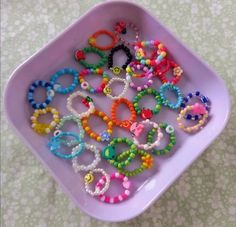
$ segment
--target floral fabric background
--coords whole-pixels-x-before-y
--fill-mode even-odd
[[[226,82],[231,95],[232,107],[232,113],[228,126],[221,135],[205,152],[159,200],[154,203],[148,210],[138,217],[127,222],[110,224],[95,220],[83,213],[73,205],[48,173],[16,136],[6,121],[3,107],[1,111],[1,208],[1,221],[3,227],[43,227],[114,226],[172,227],[176,226],[215,227],[236,227],[236,74],[236,13],[236,1],[232,0],[139,0],[138,2],[151,11],[179,37],[188,47],[192,49],[221,75]],[[97,3],[102,1],[94,0],[79,1],[75,0],[40,0],[36,1],[22,0],[3,0],[1,4],[1,89],[2,93],[10,75],[15,68],[63,30],[80,16]]]

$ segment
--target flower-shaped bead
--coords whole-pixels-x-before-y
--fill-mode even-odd
[[[141,158],[143,162],[142,164],[144,167],[149,169],[152,168],[153,164],[153,157],[149,154],[146,155],[141,157],[143,158]]]
[[[83,51],[80,50],[76,51],[75,56],[75,57],[78,61],[81,60],[85,60],[85,55]]]
[[[180,66],[178,66],[173,69],[173,74],[177,76],[180,76],[183,72],[183,71]]]
[[[174,132],[175,131],[173,126],[172,125],[168,125],[165,130],[166,130],[167,133],[170,134]]]
[[[110,139],[110,134],[106,131],[102,131],[104,132],[100,133],[101,139],[101,141],[109,141]]]

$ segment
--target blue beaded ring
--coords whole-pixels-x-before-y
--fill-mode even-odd
[[[55,92],[63,94],[67,94],[73,91],[75,91],[74,90],[78,84],[78,71],[74,69],[70,68],[65,68],[58,71],[51,77],[50,81],[52,84],[55,91]],[[57,83],[56,82],[58,78],[67,74],[69,74],[73,76],[73,80],[72,84],[68,87],[63,87],[61,84]]]
[[[182,94],[179,88],[180,87],[175,86],[171,83],[167,83],[163,84],[160,88],[160,95],[162,102],[163,105],[166,106],[167,106],[172,109],[178,109],[181,105],[182,101],[183,97],[182,99]],[[167,90],[175,92],[175,93],[177,96],[177,101],[176,103],[172,103],[166,98],[165,93]]]
[[[81,137],[77,134],[72,132],[61,132],[56,135],[53,136],[50,140],[48,144],[48,148],[49,147],[51,152],[56,156],[63,159],[71,159],[79,155],[84,149],[85,144]],[[64,137],[72,137],[77,141],[77,145],[76,146],[72,148],[72,150],[70,154],[66,154],[59,151],[59,150],[61,147],[61,145],[65,145],[69,147],[70,147],[70,144],[66,144],[61,138]]]
[[[182,108],[180,109],[184,109],[192,98],[195,97],[199,99],[203,104],[208,112],[210,111],[210,102],[208,98],[208,97],[205,96],[198,91],[190,93],[188,95],[184,97],[180,107]],[[200,114],[198,115],[187,114],[185,117],[185,119],[190,120],[197,120],[201,119],[203,115]]]
[[[43,109],[47,107],[50,103],[51,102],[54,95],[55,94],[53,88],[52,84],[48,82],[41,80],[35,80],[31,85],[28,91],[27,97],[29,102],[34,109]],[[34,98],[34,93],[36,88],[38,88],[39,87],[44,87],[46,90],[46,94],[47,96],[45,101],[41,103],[37,103]]]

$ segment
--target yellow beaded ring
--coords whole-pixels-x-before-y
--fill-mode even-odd
[[[54,108],[48,106],[44,109],[36,109],[31,117],[32,124],[31,126],[36,133],[44,135],[44,134],[48,134],[50,133],[52,129],[54,129],[59,122],[60,121],[59,116],[59,112]],[[38,120],[39,116],[47,113],[51,113],[53,117],[53,120],[49,123],[39,123]]]

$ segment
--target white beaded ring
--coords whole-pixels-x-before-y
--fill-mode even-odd
[[[87,117],[95,111],[95,107],[93,102],[91,98],[85,94],[79,91],[77,91],[73,93],[67,98],[67,106],[66,104],[68,111],[69,111],[75,116],[81,119],[85,117]],[[74,98],[79,97],[77,96],[83,97],[89,109],[85,112],[79,113],[72,107],[72,102]]]
[[[96,146],[85,143],[85,149],[89,150],[94,153],[95,157],[95,158],[91,164],[85,165],[80,165],[78,162],[78,157],[73,158],[72,161],[72,166],[74,170],[76,173],[80,171],[89,171],[95,169],[98,164],[101,160],[100,153],[100,151]],[[72,153],[73,155],[73,152]]]

